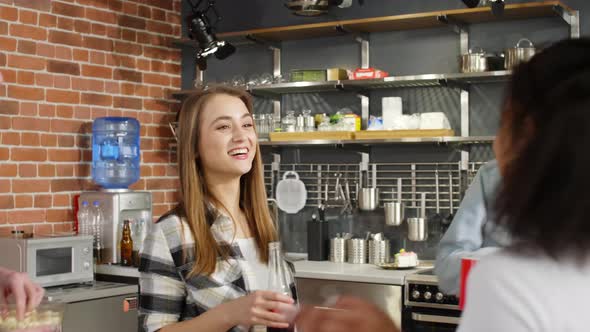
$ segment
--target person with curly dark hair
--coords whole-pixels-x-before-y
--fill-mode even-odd
[[[585,318],[587,311],[586,299],[590,296],[590,192],[590,154],[587,149],[590,144],[590,39],[562,41],[550,47],[515,69],[502,114],[500,129],[494,148],[502,178],[496,205],[498,224],[508,230],[513,238],[513,245],[482,259],[474,269],[467,284],[466,306],[459,331],[588,331],[588,325]]]

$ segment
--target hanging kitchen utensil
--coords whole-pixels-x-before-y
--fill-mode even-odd
[[[449,171],[449,215],[445,217],[442,221],[442,233],[446,232],[452,221],[454,216],[453,215],[454,210],[453,201],[453,182],[452,171]]]
[[[402,179],[398,177],[397,182],[397,201],[395,201],[392,193],[392,202],[384,203],[385,217],[385,224],[389,226],[399,226],[403,222],[404,216],[404,206],[401,199],[402,193]]]
[[[438,168],[435,172],[435,202],[436,210],[435,214],[431,217],[429,223],[432,227],[431,228],[431,232],[432,234],[439,233],[441,229],[442,225],[443,216],[440,213],[440,209],[439,186],[439,175]]]
[[[342,193],[340,194],[342,195],[344,200],[344,204],[342,210],[341,209],[341,214],[345,214],[349,215],[353,213],[352,203],[351,198],[349,185],[348,176],[348,172],[346,172],[344,183],[344,189]]]
[[[372,188],[377,188],[377,166],[378,165],[374,164],[372,166]]]
[[[277,185],[276,192],[276,199],[278,207],[283,211],[287,213],[293,214],[298,212],[305,206],[307,198],[307,192],[304,183],[299,179],[299,175],[294,171],[286,171],[282,179]]]
[[[379,203],[379,192],[378,188],[361,188],[359,193],[359,197],[358,204],[360,210],[367,211],[372,211],[376,209]]]
[[[413,241],[419,242],[427,240],[428,236],[428,229],[425,214],[426,197],[426,193],[421,193],[421,201],[419,217],[411,218],[407,218],[408,226],[408,240]]]
[[[368,187],[368,178],[364,183],[364,187],[360,188],[358,204],[360,210],[367,211],[373,211],[378,207],[379,203],[379,190],[376,186],[376,166],[374,163],[372,166],[372,187]]]

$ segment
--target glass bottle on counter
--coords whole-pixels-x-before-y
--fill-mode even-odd
[[[141,247],[147,234],[146,228],[147,224],[146,220],[143,218],[138,218],[134,223],[132,227],[134,231],[132,233],[133,242],[133,266],[139,267],[140,263],[140,259],[139,252],[141,251]]]
[[[294,298],[296,301],[296,290],[293,276],[291,272],[283,258],[281,251],[280,242],[271,242],[269,245],[269,260],[268,265],[269,269],[268,290],[276,292]],[[274,328],[268,327],[266,332],[291,332],[295,331],[294,326],[290,326],[287,328]],[[295,313],[295,308],[294,306],[292,315],[294,319]],[[288,312],[286,316],[291,316]]]
[[[133,241],[131,237],[130,223],[130,219],[125,219],[124,222],[122,236],[120,243],[121,261],[121,265],[126,266],[133,266]]]

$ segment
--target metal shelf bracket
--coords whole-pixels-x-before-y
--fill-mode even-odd
[[[439,80],[439,84],[444,87],[449,87],[457,89],[464,91],[469,91],[469,84],[468,84],[454,80],[445,79],[443,80]]]
[[[580,20],[579,11],[575,10],[570,12],[562,6],[557,5],[552,8],[570,27],[570,35],[571,39],[580,37]]]
[[[446,15],[437,15],[437,20],[442,23],[446,24],[450,26],[454,32],[460,35],[460,53],[463,54],[468,53],[469,49],[469,36],[468,25],[464,23],[457,20],[451,18]]]
[[[272,50],[273,49],[280,49],[281,47],[280,43],[275,42],[266,40],[264,39],[250,34],[245,36],[246,39],[256,44],[267,46]]]

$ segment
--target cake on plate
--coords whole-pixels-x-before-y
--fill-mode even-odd
[[[394,264],[399,267],[414,267],[418,265],[418,258],[416,253],[412,252],[405,251],[404,249],[401,249],[399,253],[395,254],[395,257]]]

